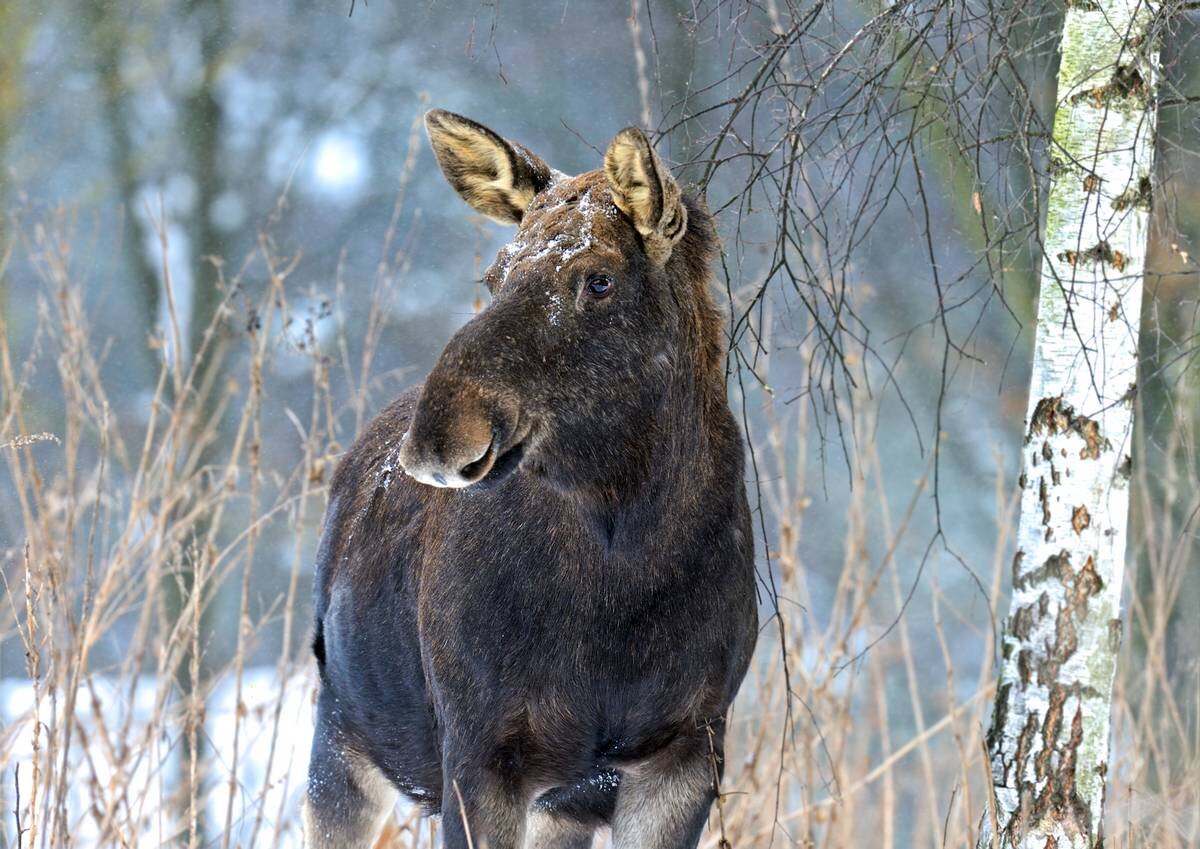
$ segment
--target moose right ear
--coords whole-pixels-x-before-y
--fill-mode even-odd
[[[473,209],[501,223],[518,223],[535,195],[551,183],[551,171],[543,161],[523,146],[505,139],[484,126],[462,116],[435,108],[425,114],[425,126],[434,152],[443,173],[454,188]]]

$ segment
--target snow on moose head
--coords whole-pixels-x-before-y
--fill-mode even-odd
[[[586,488],[607,492],[635,483],[649,461],[641,447],[670,386],[709,387],[721,378],[722,338],[718,314],[708,293],[708,264],[717,243],[711,220],[701,204],[683,195],[642,131],[630,127],[617,134],[605,153],[603,168],[572,177],[553,170],[529,150],[466,118],[436,109],[424,118],[428,134],[444,176],[471,207],[499,222],[519,225],[515,238],[501,250],[483,278],[492,296],[490,305],[452,337],[424,385],[399,458],[407,474],[424,483],[448,488],[498,482],[519,467],[565,489]]]

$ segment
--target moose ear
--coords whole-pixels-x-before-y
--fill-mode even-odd
[[[472,208],[501,223],[517,223],[534,196],[551,183],[551,171],[543,161],[521,145],[508,141],[482,125],[451,112],[435,109],[427,112],[424,119],[428,136],[441,169],[452,186]]]
[[[687,229],[687,214],[678,185],[663,165],[644,133],[635,127],[628,127],[618,133],[609,146],[605,156],[604,167],[614,202],[631,220],[642,237],[648,255],[653,263],[664,265],[674,247]]]

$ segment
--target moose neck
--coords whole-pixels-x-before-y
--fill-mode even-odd
[[[620,453],[627,461],[583,486],[572,487],[567,494],[585,525],[593,528],[601,545],[610,550],[634,546],[666,521],[687,520],[688,505],[698,504],[696,494],[707,490],[723,451],[729,448],[721,442],[729,431],[715,416],[729,416],[722,382],[696,371],[686,360],[683,367],[676,366],[653,416],[643,425],[621,433]]]
[[[704,509],[705,497],[721,467],[734,457],[740,471],[741,441],[726,400],[723,363],[725,355],[721,317],[710,297],[708,263],[717,245],[708,212],[687,197],[691,227],[666,269],[666,287],[673,299],[678,322],[673,350],[665,353],[668,377],[658,403],[643,427],[627,427],[618,437],[626,441],[619,452],[629,461],[608,470],[595,485],[576,488],[571,495],[584,520],[595,528],[599,538],[609,549],[630,547],[667,522],[686,522]]]

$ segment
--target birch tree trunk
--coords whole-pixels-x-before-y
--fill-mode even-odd
[[[1139,321],[1151,186],[1156,48],[1151,42],[1151,24],[1157,10],[1138,0],[1068,0],[1063,33],[1034,358],[1023,460],[1021,510],[1010,613],[1004,628],[1000,677],[988,741],[995,801],[984,813],[978,848],[1078,849],[1102,846],[1112,681],[1121,634],[1120,606],[1126,536]]]

